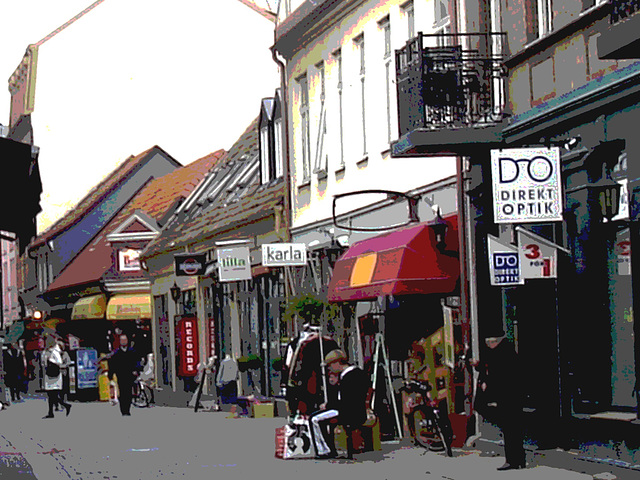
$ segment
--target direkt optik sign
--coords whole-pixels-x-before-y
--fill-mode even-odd
[[[512,223],[535,222],[562,221],[562,197],[560,167],[560,153],[558,147],[552,148],[528,148],[495,150],[491,151],[492,178],[494,201],[494,217],[496,223]]]

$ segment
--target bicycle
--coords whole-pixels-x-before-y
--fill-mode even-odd
[[[448,457],[453,457],[452,448],[453,432],[446,412],[441,412],[438,402],[431,398],[430,392],[431,388],[430,384],[424,381],[410,380],[404,382],[405,386],[400,389],[409,393],[409,403],[410,411],[408,415],[409,430],[415,445],[437,452],[445,451]]]
[[[132,403],[134,406],[142,408],[150,406],[150,400],[149,395],[146,390],[145,385],[140,378],[136,378],[133,385],[132,398]]]

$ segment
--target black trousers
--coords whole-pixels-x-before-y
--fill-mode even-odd
[[[133,382],[122,382],[118,381],[119,399],[119,404],[120,410],[122,415],[130,415],[130,411],[132,400]]]
[[[505,461],[514,466],[525,465],[524,434],[522,423],[522,420],[519,415],[516,414],[507,416],[501,423],[500,426],[504,439]]]
[[[66,403],[62,397],[62,390],[47,390],[48,400],[48,415],[53,415],[53,410],[55,405],[61,405],[66,408],[70,407],[70,405]]]

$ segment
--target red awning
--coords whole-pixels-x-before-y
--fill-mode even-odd
[[[368,300],[381,296],[413,294],[443,294],[452,293],[456,288],[460,273],[459,260],[451,252],[458,252],[457,214],[444,219],[449,226],[446,236],[446,253],[439,252],[436,247],[435,235],[428,223],[422,223],[371,238],[352,245],[336,263],[329,286],[328,297],[329,302]]]

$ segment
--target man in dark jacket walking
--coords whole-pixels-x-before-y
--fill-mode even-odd
[[[489,389],[491,397],[497,402],[497,422],[502,432],[504,439],[505,458],[506,463],[497,470],[505,470],[526,468],[525,456],[522,412],[523,408],[521,373],[519,366],[518,356],[513,343],[506,339],[503,332],[498,332],[498,336],[486,337],[485,342],[488,348],[485,368],[481,369],[479,381],[481,390],[485,391]]]
[[[117,381],[119,393],[119,404],[122,416],[129,416],[132,399],[132,391],[134,382],[137,375],[140,370],[140,359],[137,353],[129,344],[128,338],[126,334],[120,334],[120,347],[114,352],[109,360],[109,378],[113,379],[114,373],[117,377]]]
[[[332,428],[328,428],[330,422],[336,417],[341,425],[352,427],[361,427],[367,419],[366,400],[369,387],[369,379],[367,375],[362,369],[348,364],[346,354],[341,350],[333,350],[324,358],[329,377],[336,379],[338,386],[337,399],[330,403],[334,405],[328,405],[329,409],[319,411],[310,416],[310,423],[312,436],[316,449],[318,459],[333,458],[337,456]]]

